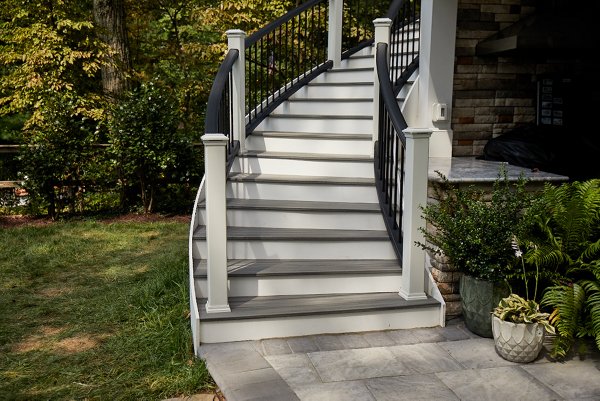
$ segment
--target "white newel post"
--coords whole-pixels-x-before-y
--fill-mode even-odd
[[[374,81],[373,89],[374,87],[373,100],[373,128],[372,139],[373,145],[378,138],[379,128],[379,108],[380,88],[376,64],[376,50],[373,55]],[[373,21],[375,33],[374,36],[375,50],[378,43],[385,43],[389,45],[390,39],[392,20],[388,18],[378,18]],[[371,153],[375,148],[371,145]],[[389,47],[388,52],[389,54]]]
[[[205,154],[206,216],[207,268],[208,300],[206,304],[206,313],[231,312],[228,303],[227,251],[226,230],[226,150],[228,139],[224,134],[205,134],[202,138]]]
[[[420,206],[426,206],[427,199],[429,144],[429,139],[432,133],[431,128],[407,128],[404,132],[406,138],[405,161],[404,193],[403,218],[402,224],[403,238],[402,282],[399,295],[407,300],[427,299],[424,289],[425,259],[425,251],[416,245],[415,241],[424,242],[423,234],[419,228],[424,226],[424,221],[421,217]]]
[[[234,139],[239,141],[240,146],[239,153],[243,153],[245,149],[246,126],[245,117],[245,43],[246,33],[241,30],[236,29],[226,31],[228,42],[228,48],[239,50],[238,60],[234,63],[232,71],[232,121],[233,125],[231,128]]]
[[[329,18],[328,41],[328,59],[333,61],[333,68],[339,68],[341,63],[342,35],[343,13],[343,0],[329,0]]]

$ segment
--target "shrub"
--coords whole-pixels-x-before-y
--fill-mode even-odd
[[[430,204],[422,209],[422,216],[433,227],[422,229],[426,243],[417,243],[420,247],[436,253],[443,252],[460,271],[473,277],[494,282],[503,282],[516,270],[513,251],[511,245],[512,237],[522,232],[524,223],[523,214],[532,204],[532,197],[525,189],[526,180],[521,176],[517,182],[510,182],[503,167],[494,183],[491,199],[487,200],[483,192],[476,189],[472,186],[464,188],[452,184],[440,172],[441,184],[437,191],[439,202]]]
[[[177,104],[169,92],[162,88],[154,81],[143,84],[128,94],[125,99],[113,108],[109,126],[109,139],[110,149],[118,174],[123,193],[135,186],[140,196],[145,214],[154,211],[156,195],[160,186],[172,181],[184,182],[193,176],[194,163],[192,143],[178,127],[181,120]]]

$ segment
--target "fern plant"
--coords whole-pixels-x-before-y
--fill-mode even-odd
[[[554,308],[549,320],[557,328],[557,335],[552,352],[553,357],[565,357],[577,338],[589,336],[594,338],[597,346],[600,350],[600,180],[595,179],[582,182],[565,183],[557,187],[546,185],[542,197],[543,212],[536,217],[537,227],[536,245],[525,256],[525,261],[552,273],[556,284],[547,289],[542,300],[542,305]]]

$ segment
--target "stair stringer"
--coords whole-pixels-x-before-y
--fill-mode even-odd
[[[199,355],[200,335],[200,316],[197,298],[194,273],[193,241],[193,234],[199,225],[204,222],[199,220],[202,218],[198,212],[198,206],[200,202],[205,200],[205,176],[203,176],[195,198],[190,225],[188,240],[188,278],[189,282],[188,286],[189,292],[190,320],[192,335],[192,339],[195,355]]]

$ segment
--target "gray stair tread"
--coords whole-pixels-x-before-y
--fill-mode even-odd
[[[204,306],[206,299],[198,299],[201,320],[208,321],[214,321],[302,316],[307,315],[318,315],[340,313],[355,313],[419,307],[438,305],[439,302],[431,298],[415,301],[406,301],[395,292],[393,293],[376,293],[320,295],[275,296],[261,297],[229,297],[229,305],[232,312],[207,314]]]
[[[346,67],[335,69],[327,70],[325,74],[338,73],[356,72],[363,71],[374,71],[374,67],[370,66],[368,67]],[[368,56],[372,58],[374,57],[372,56]]]
[[[336,212],[347,212],[351,211],[358,212],[365,212],[380,213],[380,207],[378,203],[366,203],[334,202],[304,201],[282,200],[260,199],[238,199],[232,198],[227,200],[227,209],[243,209],[266,210],[313,211]],[[199,202],[199,207],[202,208],[205,206],[205,201]]]
[[[342,120],[372,120],[372,115],[324,115],[302,114],[272,114],[267,117],[270,118],[276,118],[280,119],[293,118],[311,119]]]
[[[373,86],[373,81],[369,81],[343,82],[316,82],[312,81],[307,84],[307,86]]]
[[[277,241],[281,240],[296,241],[312,240],[319,241],[389,241],[389,236],[386,230],[349,230],[327,229],[310,229],[288,228],[250,227],[241,227],[229,226],[227,229],[227,238],[231,240],[254,240]],[[199,226],[194,232],[194,239],[206,239],[206,230],[205,226]]]
[[[284,132],[274,131],[253,131],[252,136],[276,137],[291,138],[329,139],[348,140],[371,140],[373,135],[365,134],[349,134],[327,133],[309,132],[311,133],[303,132],[294,132],[288,131]]]
[[[370,102],[374,101],[372,97],[362,98],[332,98],[321,97],[317,98],[290,98],[285,101],[290,102],[322,102],[343,103],[349,103]]]
[[[228,265],[228,276],[233,277],[290,276],[308,275],[379,274],[401,273],[401,268],[397,260],[330,260],[326,259],[310,260],[276,260],[232,259],[227,261]],[[205,278],[206,274],[207,264],[206,260],[194,260],[194,276],[197,278]]]
[[[373,157],[365,155],[355,155],[335,154],[313,153],[280,152],[278,152],[247,150],[240,157],[258,157],[262,158],[285,159],[312,160],[323,160],[325,161],[329,160],[342,161],[358,161],[373,162]]]
[[[342,185],[374,185],[374,178],[350,177],[335,177],[313,176],[289,175],[261,174],[235,173],[229,173],[229,180],[233,181],[256,182],[292,183],[305,184],[319,184]]]

